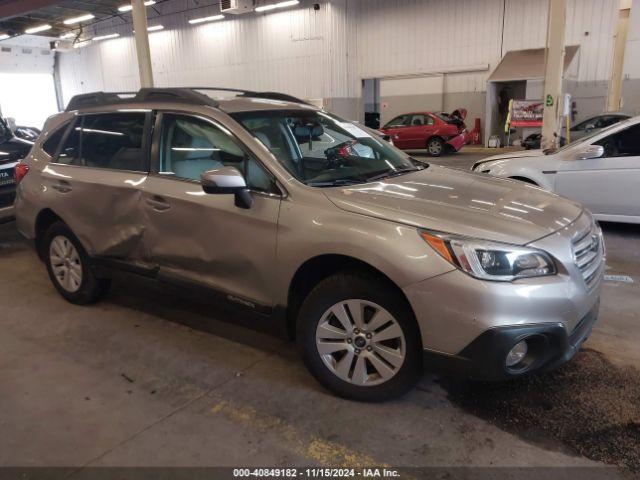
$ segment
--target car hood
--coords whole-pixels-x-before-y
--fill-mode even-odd
[[[372,183],[324,190],[327,197],[341,210],[432,230],[515,244],[525,244],[546,236],[571,223],[580,215],[583,209],[580,205],[533,186],[516,181],[496,178],[432,165],[424,170]]]
[[[515,158],[535,157],[540,156],[544,156],[544,153],[542,149],[536,149],[534,150],[522,150],[505,153],[491,156],[483,159],[475,163],[482,163],[490,161],[506,159]]]

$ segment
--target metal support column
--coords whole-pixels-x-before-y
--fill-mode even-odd
[[[148,34],[147,27],[148,29],[146,11],[144,4],[144,0],[131,0],[134,33],[139,71],[141,87],[154,87]]]
[[[616,29],[611,76],[609,82],[607,104],[607,111],[616,111],[620,109],[621,105],[621,96],[624,62],[625,52],[629,27],[629,23],[631,4],[631,0],[620,0],[620,4],[619,15]]]
[[[548,0],[549,4],[547,24],[547,44],[545,64],[544,97],[544,106],[542,136],[542,148],[550,148],[556,146],[556,135],[559,129],[559,116],[561,112],[562,100],[562,87],[564,64],[564,50],[566,17],[566,8],[567,0]]]

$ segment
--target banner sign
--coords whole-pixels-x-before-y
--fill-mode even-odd
[[[541,101],[519,100],[513,100],[510,115],[510,123],[511,127],[540,127],[543,123],[543,112],[544,106]]]

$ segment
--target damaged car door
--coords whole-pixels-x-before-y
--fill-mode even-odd
[[[159,268],[159,278],[174,283],[203,286],[215,291],[228,300],[257,311],[270,309],[273,297],[271,293],[273,265],[275,261],[277,226],[281,195],[271,174],[223,124],[210,118],[180,113],[164,112],[157,115],[154,132],[152,173],[145,185],[144,207],[146,222],[145,240],[151,259]],[[206,171],[208,176],[233,177],[246,183],[243,202],[239,205],[238,196],[222,188],[211,193],[204,192],[201,178]]]
[[[54,158],[42,171],[43,186],[50,208],[65,221],[78,237],[89,254],[94,257],[103,257],[131,262],[139,261],[142,255],[142,228],[140,211],[141,187],[148,175],[148,134],[151,124],[151,112],[138,111],[80,115],[69,125]]]

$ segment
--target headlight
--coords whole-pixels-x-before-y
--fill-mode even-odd
[[[535,277],[553,275],[557,272],[554,262],[546,252],[536,249],[439,233],[428,232],[421,229],[420,233],[424,240],[445,259],[461,270],[477,278],[498,281],[510,281],[520,278]]]

